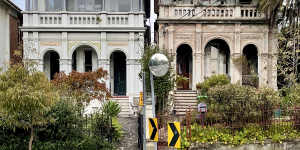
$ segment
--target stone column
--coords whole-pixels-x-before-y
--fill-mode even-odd
[[[238,69],[238,68],[235,64],[234,65],[232,60],[240,56],[242,50],[241,49],[241,40],[240,36],[241,32],[241,24],[235,24],[235,29],[234,38],[236,38],[232,41],[235,43],[231,45],[233,46],[228,45],[231,47],[230,51],[231,57],[229,61],[230,61],[230,69],[231,83],[235,83],[239,81],[241,81],[242,71]],[[228,44],[230,44],[229,42]]]
[[[201,82],[202,78],[202,53],[196,53],[194,57],[195,67],[195,71],[193,75],[195,78],[193,87],[196,87],[196,84]]]
[[[196,84],[200,82],[201,82],[202,72],[201,53],[202,55],[202,24],[196,24],[195,45],[194,55],[193,62],[194,60],[193,69],[194,67],[193,76],[194,77],[193,84],[193,88],[196,89]]]
[[[107,71],[108,73],[108,75],[105,84],[106,82],[106,86],[109,90],[111,88],[110,85],[110,80],[111,82],[110,75],[110,60],[108,59],[99,59],[98,62],[99,68],[103,68],[102,69]]]
[[[259,78],[259,87],[266,87],[268,84],[268,57],[269,57],[267,53],[262,53],[262,55],[261,53],[258,61],[260,62],[259,65],[260,63]]]
[[[79,47],[76,51],[76,66],[77,64],[76,68],[78,72],[84,72],[85,70],[85,69],[84,62],[85,64],[84,60],[85,62],[84,58],[85,60],[85,55],[84,51],[80,48]]]
[[[72,70],[72,59],[60,59],[60,72],[66,72],[64,73],[69,74]]]

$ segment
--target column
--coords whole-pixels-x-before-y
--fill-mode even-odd
[[[236,25],[235,23],[235,27],[234,40],[233,39],[234,44],[230,46],[231,50],[230,48],[230,69],[231,83],[237,83],[238,81],[242,81],[242,70],[240,70],[237,68],[239,67],[234,64],[233,63],[232,59],[235,58],[240,57],[241,53],[241,40],[240,36],[241,30],[241,24],[237,23]],[[230,44],[229,42],[228,44]]]
[[[65,72],[63,73],[69,74],[72,70],[72,59],[60,59],[60,72]]]
[[[111,78],[110,76],[112,72],[111,73],[110,66],[110,60],[108,59],[99,59],[98,62],[99,68],[101,68],[106,71],[108,72],[107,78],[105,82],[107,88],[112,90],[111,91],[113,94],[113,89],[111,89],[111,85],[110,84]]]
[[[202,60],[201,56],[203,52],[202,47],[202,24],[196,24],[195,45],[197,46],[195,47],[194,66],[195,66],[194,69],[195,70],[193,74],[194,78],[194,82],[193,88],[197,89],[196,88],[196,84],[201,82],[201,78],[203,73],[202,68]]]
[[[268,84],[268,53],[261,53],[259,59],[260,69],[258,73],[259,73],[259,87],[266,87]]]
[[[265,26],[264,33],[264,37],[263,41],[264,45],[262,50],[261,50],[259,59],[259,63],[258,63],[260,67],[258,72],[259,74],[259,87],[264,87],[268,85],[268,70],[269,50],[269,36],[268,26]]]
[[[76,50],[76,66],[77,64],[76,68],[78,72],[85,72],[85,68],[84,63],[85,59],[84,61],[85,57],[85,54],[83,50],[79,48]]]

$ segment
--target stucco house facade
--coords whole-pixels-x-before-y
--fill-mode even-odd
[[[191,90],[195,90],[197,83],[202,82],[208,77],[215,74],[225,74],[230,78],[232,83],[246,84],[247,80],[254,75],[258,77],[258,83],[259,87],[269,87],[277,89],[277,47],[276,30],[269,28],[268,19],[266,14],[257,10],[257,0],[158,0],[156,9],[158,14],[157,27],[158,28],[157,35],[159,47],[167,50],[169,54],[175,57],[172,67],[175,71],[177,75],[185,76],[189,78],[189,85],[184,89]],[[237,61],[245,58],[249,64],[246,67]]]
[[[21,39],[20,35],[19,26],[21,26],[22,20],[21,9],[19,8],[10,1],[8,0],[0,0],[0,51],[1,55],[0,56],[0,67],[4,72],[8,67],[11,61],[13,61],[14,57],[14,53],[19,47],[21,43]]]
[[[142,90],[142,82],[139,78],[138,74],[140,73],[141,67],[139,60],[143,52],[144,44],[144,33],[146,29],[144,23],[145,13],[143,0],[26,0],[26,10],[22,12],[24,22],[22,28],[24,44],[24,61],[35,61],[39,70],[45,72],[49,79],[53,79],[54,73],[61,72],[69,73],[73,70],[80,72],[86,72],[95,70],[101,67],[108,71],[109,75],[106,84],[114,98],[122,101],[126,103],[133,103],[133,100],[137,98]],[[127,111],[131,109],[126,107]]]

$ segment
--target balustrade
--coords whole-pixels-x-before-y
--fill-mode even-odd
[[[161,6],[161,12],[159,18],[168,19],[166,18],[175,19],[222,19],[220,20],[229,19],[233,20],[235,19],[239,20],[244,19],[265,19],[265,17],[264,13],[259,12],[255,7],[250,7],[230,6],[225,7],[205,6],[197,7],[177,6],[173,6],[165,7]],[[165,12],[170,12],[168,13]]]
[[[109,14],[105,13],[72,13],[68,12],[62,13],[54,13],[48,12],[50,13],[23,13],[24,17],[24,27],[29,26],[51,26],[66,27],[79,26],[83,28],[86,27],[90,27],[109,26],[116,27],[120,26],[121,27],[126,26],[131,27],[129,26],[136,27],[144,27],[144,23],[143,20],[144,14],[142,13],[113,13]]]

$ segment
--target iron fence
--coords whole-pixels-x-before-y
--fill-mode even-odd
[[[212,127],[225,129],[229,129],[230,132],[234,133],[235,131],[239,131],[246,126],[250,124],[255,125],[265,130],[271,127],[280,129],[280,127],[288,125],[299,132],[300,132],[300,107],[291,107],[287,108],[277,107],[268,107],[263,105],[258,107],[255,111],[241,109],[241,110],[221,112],[210,110],[204,113],[200,113],[195,111],[191,109],[187,109],[185,116],[167,115],[158,115],[159,137],[158,148],[167,146],[168,134],[168,130],[167,123],[170,122],[179,121],[181,124],[181,133],[185,132],[187,139],[190,139],[192,134],[191,125],[195,123],[204,127]],[[247,116],[241,116],[243,115],[249,115]]]

